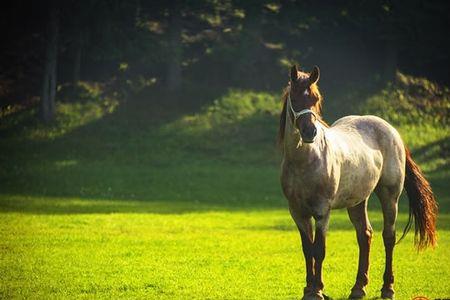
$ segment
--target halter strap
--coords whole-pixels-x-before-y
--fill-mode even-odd
[[[290,93],[288,95],[288,105],[294,116],[294,122],[302,115],[310,113],[313,114],[316,119],[319,119],[316,113],[310,109],[304,109],[298,112],[295,111],[292,106],[291,100]]]

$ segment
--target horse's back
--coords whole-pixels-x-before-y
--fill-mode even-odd
[[[330,129],[343,138],[347,143],[351,143],[352,148],[358,148],[358,143],[364,144],[364,148],[370,149],[376,152],[380,151],[382,158],[382,169],[380,179],[380,183],[389,186],[403,185],[405,160],[405,147],[400,135],[396,129],[386,121],[379,117],[370,115],[362,116],[347,116],[340,119],[333,123]]]
[[[355,136],[361,139],[362,142],[373,148],[378,149],[383,152],[399,147],[404,148],[402,139],[396,129],[386,121],[379,117],[371,115],[362,115],[364,116],[351,115],[339,119],[331,125],[330,129],[346,140],[345,136],[355,139]]]
[[[384,131],[393,132],[394,135],[398,134],[394,127],[387,122],[383,119],[377,116],[371,115],[350,115],[341,118],[335,121],[331,126],[331,128],[338,128],[340,129],[346,127],[353,127],[359,130],[377,130]]]

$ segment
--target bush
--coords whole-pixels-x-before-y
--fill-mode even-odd
[[[373,114],[382,117],[396,126],[405,125],[418,125],[449,126],[450,92],[447,87],[442,87],[424,78],[417,78],[398,73],[396,83],[390,85],[375,95],[369,98],[367,102],[360,107],[361,112],[365,114]]]

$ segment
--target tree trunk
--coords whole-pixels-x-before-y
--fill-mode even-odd
[[[238,63],[234,65],[233,78],[235,84],[242,85],[246,87],[263,88],[264,74],[260,68],[263,61],[263,53],[261,45],[262,33],[261,22],[262,24],[261,4],[257,1],[245,1],[244,12],[245,10],[245,17],[242,31],[245,38],[240,47],[240,56],[236,58]]]
[[[83,36],[83,32],[84,31],[80,30],[77,37],[75,55],[74,59],[73,80],[73,85],[76,86],[80,80],[81,66],[83,47],[84,40]]]
[[[138,25],[140,23],[141,19],[141,12],[142,8],[141,5],[140,0],[136,0],[136,1],[135,5],[136,3],[135,16],[135,24]]]
[[[46,43],[47,41],[44,72],[42,93],[41,96],[41,109],[40,113],[41,119],[45,122],[49,122],[54,119],[56,87],[57,81],[57,66],[58,46],[57,48],[58,40],[58,10],[54,7],[52,7],[48,24],[46,35]]]
[[[182,80],[181,69],[182,50],[181,37],[181,16],[180,12],[181,8],[180,1],[175,0],[171,4],[169,10],[170,15],[169,30],[169,36],[170,54],[168,64],[168,75],[167,79],[168,89],[172,91],[177,90],[181,87]]]
[[[383,77],[385,82],[395,82],[396,78],[396,75],[398,59],[397,46],[395,42],[391,40],[386,41],[385,50],[385,59],[384,64]]]

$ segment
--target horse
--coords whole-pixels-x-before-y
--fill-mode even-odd
[[[325,257],[326,235],[328,228],[331,209],[346,208],[350,220],[356,231],[359,250],[359,261],[355,283],[349,295],[349,299],[361,299],[367,294],[365,289],[369,280],[368,274],[370,245],[373,231],[368,218],[367,207],[369,197],[374,191],[380,201],[383,215],[383,230],[382,234],[385,251],[385,267],[381,297],[390,299],[394,297],[394,278],[392,266],[393,252],[396,241],[395,225],[397,216],[399,197],[404,187],[409,199],[409,218],[400,241],[407,234],[414,221],[415,227],[414,242],[419,251],[429,246],[434,247],[437,242],[436,228],[437,204],[430,185],[415,162],[396,129],[383,119],[370,115],[361,116],[351,115],[339,119],[330,126],[322,119],[321,109],[323,100],[317,85],[320,75],[319,69],[316,65],[310,73],[300,71],[295,64],[290,70],[290,80],[282,96],[283,107],[280,118],[278,137],[282,152],[281,175],[281,184],[283,192],[288,201],[289,211],[300,233],[306,268],[306,285],[303,291],[303,299],[324,299],[328,297],[323,293],[322,264]]]

